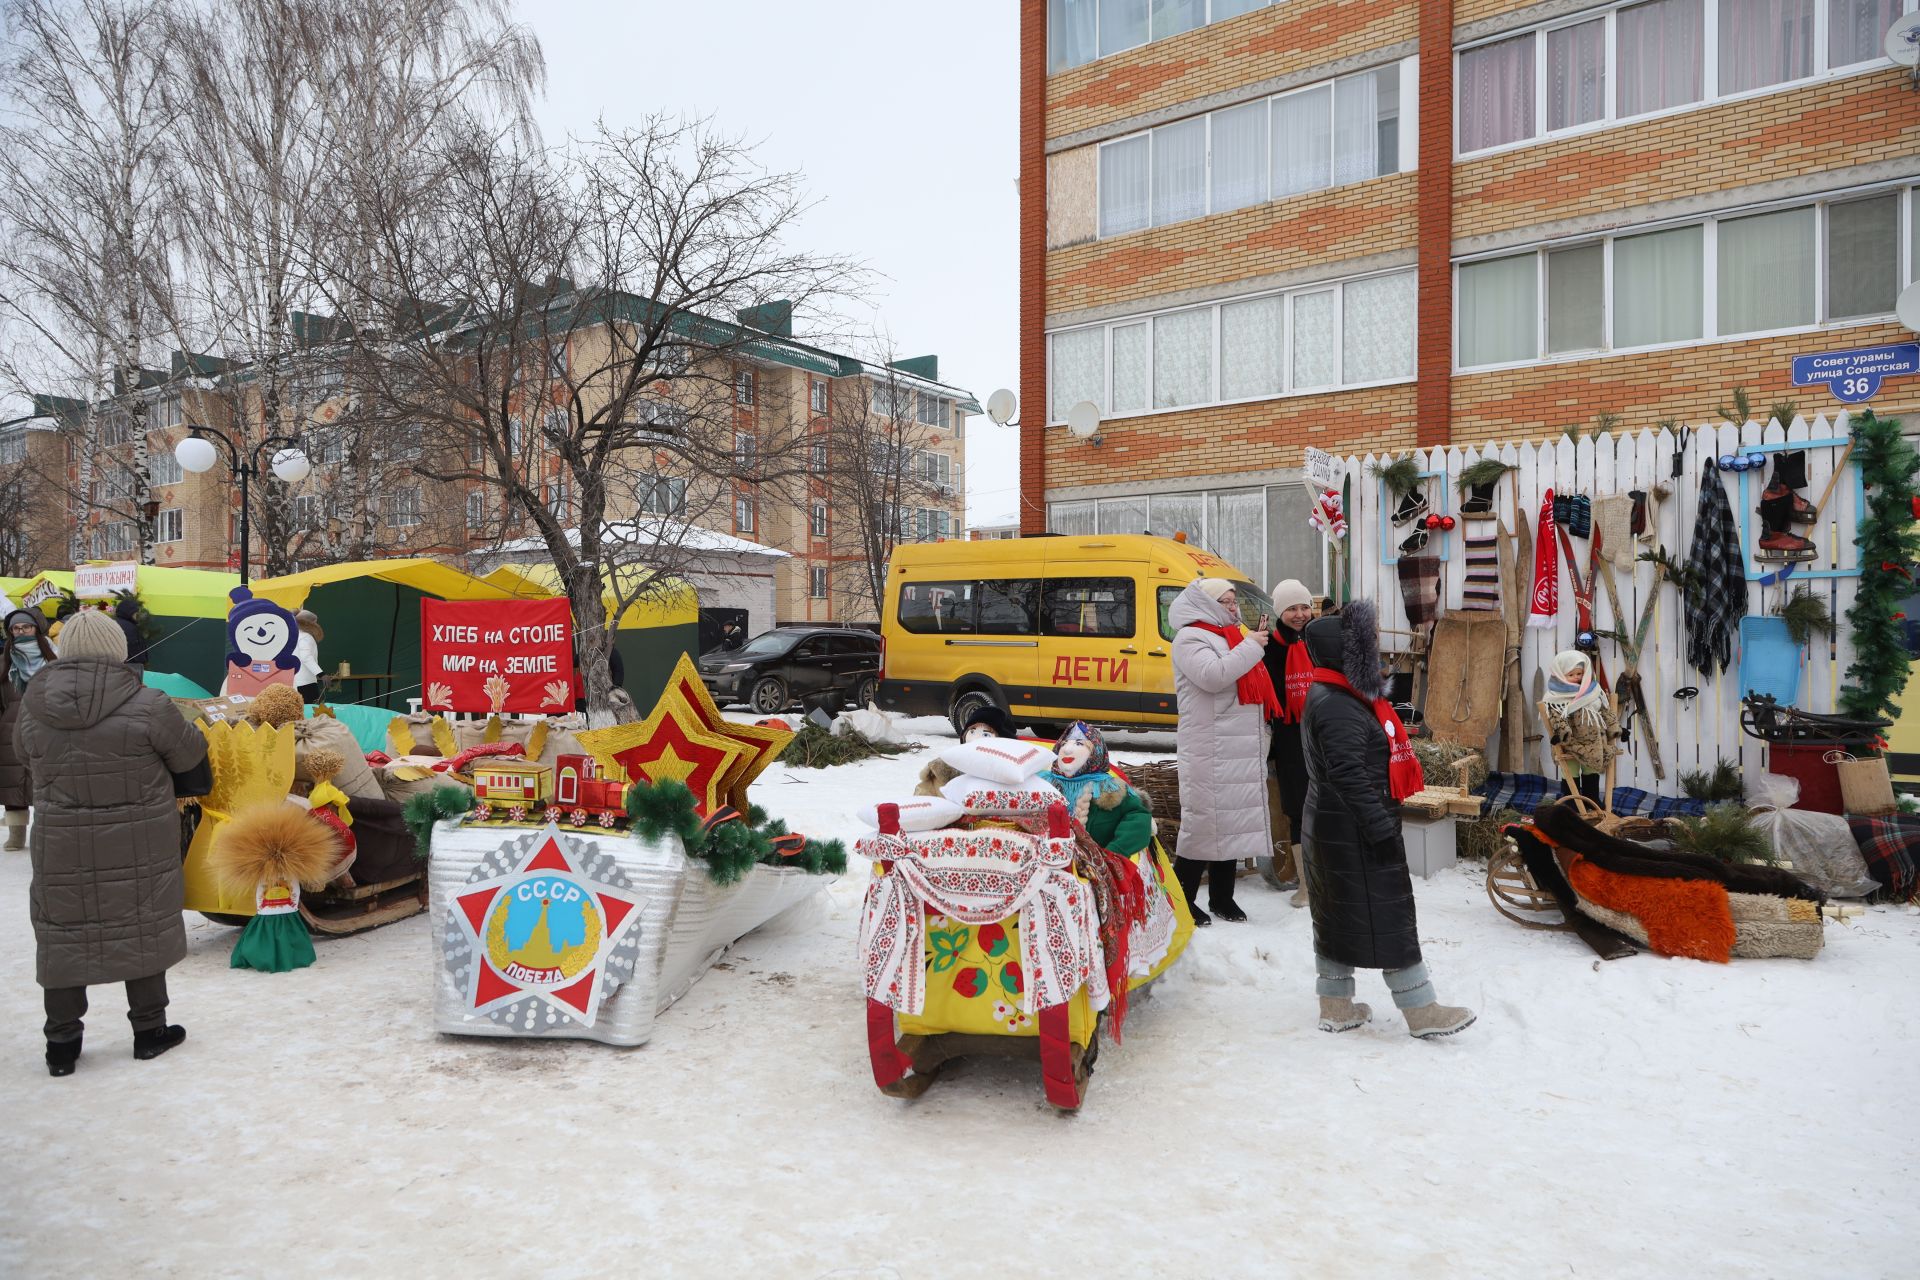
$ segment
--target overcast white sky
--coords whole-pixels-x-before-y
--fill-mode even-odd
[[[1017,7],[1009,0],[960,5],[876,0],[641,0],[522,0],[517,15],[537,32],[545,51],[550,85],[538,119],[549,141],[589,131],[600,116],[616,127],[655,109],[704,115],[755,140],[768,168],[801,171],[818,202],[799,229],[800,247],[856,256],[875,272],[878,315],[900,355],[938,354],[942,381],[969,389],[982,404],[991,390],[1017,382]],[[982,416],[970,420],[967,485],[970,524],[1009,522],[1017,506],[1017,435]]]

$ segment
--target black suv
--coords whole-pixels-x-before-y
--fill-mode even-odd
[[[835,627],[780,627],[754,637],[735,649],[712,649],[697,661],[701,677],[716,703],[744,702],[761,715],[779,714],[798,702],[829,701],[827,695],[839,693],[837,702],[865,706],[874,698],[877,689],[881,643],[876,633]]]

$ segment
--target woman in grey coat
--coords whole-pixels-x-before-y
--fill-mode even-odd
[[[1181,819],[1175,868],[1197,927],[1211,923],[1196,901],[1201,875],[1207,876],[1212,914],[1234,923],[1248,918],[1233,900],[1238,859],[1272,855],[1266,787],[1267,720],[1279,707],[1261,658],[1269,638],[1266,628],[1243,629],[1234,582],[1210,577],[1188,585],[1169,607],[1168,624],[1174,633],[1171,653],[1179,718],[1177,740]]]
[[[209,787],[206,740],[160,691],[146,688],[126,664],[126,639],[111,616],[84,610],[65,623],[58,658],[27,686],[14,736],[14,749],[32,765],[35,822],[32,827],[30,913],[37,944],[37,980],[44,989],[47,1069],[55,1077],[71,1074],[80,1052],[88,985],[125,982],[136,1058],[153,1058],[184,1040],[184,1028],[166,1024],[166,970],[185,955],[184,890],[175,779],[185,794],[203,794]]]

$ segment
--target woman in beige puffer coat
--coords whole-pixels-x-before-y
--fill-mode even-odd
[[[156,1057],[185,1039],[184,1028],[167,1025],[166,970],[185,955],[181,830],[175,797],[210,789],[206,740],[159,690],[147,688],[126,664],[126,638],[110,616],[89,609],[74,616],[62,630],[60,656],[27,686],[14,733],[14,749],[31,764],[35,820],[31,832],[30,915],[37,942],[36,979],[44,989],[47,1068],[54,1076],[70,1075],[79,1056],[88,985],[125,982],[136,1058]]]
[[[1267,707],[1242,700],[1241,679],[1254,672],[1271,689],[1261,661],[1269,635],[1262,629],[1244,632],[1232,581],[1202,578],[1186,587],[1168,608],[1168,624],[1174,635],[1171,654],[1179,719],[1177,734],[1181,813],[1175,868],[1197,927],[1211,922],[1195,900],[1203,873],[1208,880],[1211,913],[1233,923],[1247,920],[1233,898],[1238,859],[1272,855],[1265,768],[1268,750]]]

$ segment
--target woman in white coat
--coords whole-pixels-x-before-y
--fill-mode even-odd
[[[1264,624],[1249,633],[1242,625],[1233,582],[1209,577],[1187,586],[1169,607],[1168,622],[1175,635],[1172,652],[1179,720],[1177,737],[1181,816],[1175,868],[1197,926],[1211,923],[1196,900],[1202,874],[1207,875],[1211,914],[1235,923],[1247,920],[1233,899],[1238,859],[1272,855],[1266,776],[1268,719],[1280,708],[1262,658],[1269,636]]]

